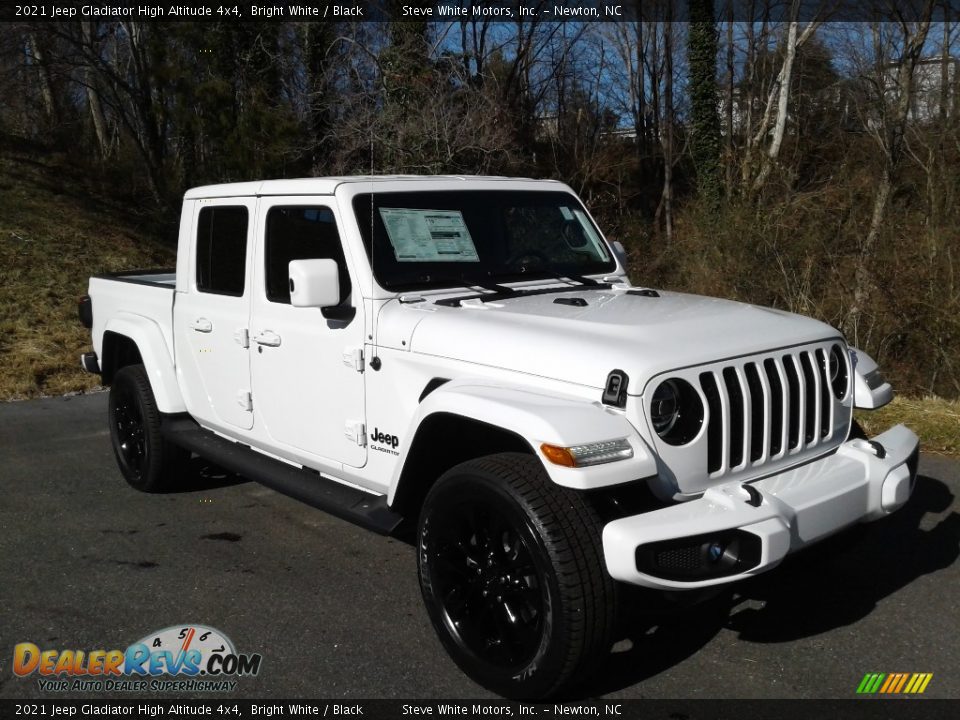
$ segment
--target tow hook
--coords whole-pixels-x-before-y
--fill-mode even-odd
[[[742,484],[741,488],[746,492],[749,497],[746,501],[748,504],[754,507],[759,507],[762,503],[762,493],[751,485],[746,484]]]
[[[882,444],[879,441],[863,438],[853,441],[853,444],[859,449],[863,451],[872,451],[876,458],[883,460],[887,455],[886,450]]]

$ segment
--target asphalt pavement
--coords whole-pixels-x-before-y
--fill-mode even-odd
[[[106,425],[106,394],[0,404],[0,698],[50,698],[33,677],[15,678],[11,666],[15,644],[30,641],[43,649],[121,649],[153,631],[196,622],[223,631],[241,652],[263,655],[258,676],[241,678],[230,696],[268,698],[482,698],[490,695],[465,677],[447,657],[434,634],[421,603],[413,548],[401,540],[379,536],[193,459],[194,479],[189,490],[163,495],[146,495],[128,488],[115,466]],[[917,490],[906,509],[883,521],[863,526],[788,560],[780,568],[696,607],[648,615],[638,606],[634,623],[584,697],[625,698],[852,698],[866,672],[934,673],[924,695],[936,698],[960,698],[960,563],[960,461],[923,454]]]

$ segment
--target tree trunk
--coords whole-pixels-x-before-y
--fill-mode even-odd
[[[108,158],[110,149],[109,140],[100,96],[96,85],[97,81],[95,74],[88,63],[83,70],[84,82],[90,115],[98,145],[100,158]],[[83,39],[91,56],[96,56],[96,50],[94,41],[93,22],[82,22]]]
[[[59,121],[59,113],[49,68],[45,56],[34,33],[28,33],[27,38],[27,50],[32,60],[35,64],[38,78],[38,83],[47,119],[50,123],[56,125]]]
[[[734,24],[734,0],[727,0],[726,13],[727,28],[726,35],[727,48],[726,57],[725,118],[725,193],[728,198],[732,195],[734,179],[734,95],[735,71]]]
[[[668,4],[667,18],[664,24],[664,116],[661,126],[663,130],[664,179],[663,192],[665,242],[670,245],[673,235],[673,183],[673,166],[674,162],[673,143],[673,35],[672,12]]]
[[[793,0],[791,7],[791,20],[789,24],[784,49],[784,59],[776,81],[771,88],[762,122],[757,134],[754,139],[755,144],[759,144],[772,125],[772,136],[770,144],[752,188],[754,192],[759,191],[767,179],[773,167],[777,163],[785,132],[789,111],[789,103],[793,68],[797,51],[813,34],[820,23],[813,19],[798,37],[800,0]],[[777,100],[776,105],[776,114],[771,116],[770,110],[774,106],[773,102],[775,95]]]
[[[869,261],[876,247],[879,234],[885,218],[889,198],[892,188],[892,168],[886,163],[878,184],[867,234],[861,244],[854,272],[854,283],[853,302],[850,310],[847,326],[848,335],[854,343],[858,343],[859,323],[868,297],[871,278],[870,277]]]
[[[772,168],[773,164],[777,161],[785,132],[788,110],[793,65],[796,55],[798,22],[790,21],[788,28],[783,65],[777,80],[777,107],[775,119],[773,123],[773,134],[770,145],[752,188],[754,192],[758,191],[764,184]],[[798,3],[794,2],[794,8],[798,8]],[[773,92],[771,90],[771,101]]]

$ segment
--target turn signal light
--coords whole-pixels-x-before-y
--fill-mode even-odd
[[[566,467],[576,468],[585,467],[626,459],[633,457],[633,450],[626,438],[614,440],[603,441],[568,447],[562,447],[543,443],[540,448],[544,456],[554,464]]]

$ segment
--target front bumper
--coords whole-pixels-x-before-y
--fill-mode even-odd
[[[614,579],[642,586],[667,590],[690,589],[731,582],[772,569],[788,554],[851,525],[884,517],[905,505],[915,485],[919,449],[918,436],[901,424],[869,441],[854,439],[842,444],[835,453],[789,471],[749,483],[733,482],[708,489],[699,499],[610,522],[604,528],[602,537],[607,569]]]

